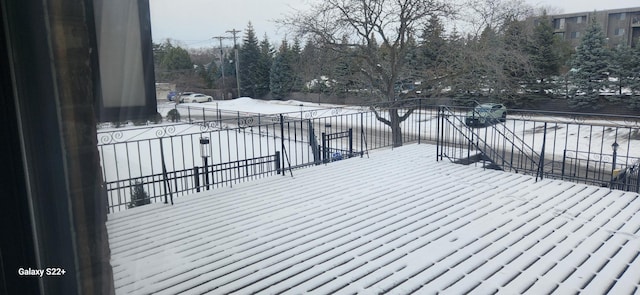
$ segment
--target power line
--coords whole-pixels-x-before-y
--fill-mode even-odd
[[[222,80],[223,98],[226,99],[226,95],[225,86],[226,85],[225,80],[224,64],[223,57],[223,51],[222,40],[225,39],[229,39],[229,37],[219,36],[214,36],[213,39],[217,39],[219,40],[220,48],[220,59],[222,76]]]

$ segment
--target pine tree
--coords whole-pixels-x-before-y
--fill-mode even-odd
[[[517,104],[522,103],[523,96],[519,94],[522,92],[523,85],[532,80],[532,67],[528,50],[531,43],[529,36],[526,32],[525,23],[512,18],[505,21],[501,42],[499,50],[502,61],[502,70],[498,86],[495,88],[501,91],[500,97],[503,101],[507,100]]]
[[[260,54],[256,77],[257,93],[260,97],[265,95],[269,93],[270,89],[270,73],[273,61],[274,50],[271,45],[268,39],[266,34],[265,34],[260,44]]]
[[[611,89],[615,91],[618,96],[623,96],[623,88],[630,88],[635,76],[639,75],[634,71],[638,66],[638,59],[635,55],[634,49],[632,48],[625,42],[617,46],[611,51],[610,74],[616,81],[611,85]]]
[[[178,46],[173,46],[169,43],[167,47],[166,52],[163,56],[161,63],[162,67],[168,70],[193,70],[193,64],[190,57],[188,52],[184,49]]]
[[[558,51],[556,48],[558,41],[557,37],[554,35],[554,31],[550,21],[545,11],[534,30],[531,45],[529,49],[531,56],[531,60],[534,72],[537,77],[537,82],[540,83],[540,90],[544,90],[546,88],[546,84],[550,81],[552,76],[558,75],[560,67],[560,58],[558,55]]]
[[[241,78],[240,85],[242,95],[257,98],[263,95],[258,89],[260,84],[260,72],[259,68],[260,62],[260,47],[252,25],[249,21],[245,34],[242,47],[239,50],[240,70],[239,68]]]
[[[421,39],[419,45],[421,50],[420,62],[428,69],[432,69],[437,68],[442,59],[443,54],[445,49],[446,41],[443,36],[444,32],[444,27],[439,18],[437,17],[431,17],[422,32]]]
[[[584,36],[573,57],[572,62],[572,71],[571,78],[575,88],[569,102],[571,107],[578,108],[582,108],[599,109],[598,102],[600,91],[608,86],[608,74],[609,68],[608,63],[609,53],[605,43],[605,36],[601,27],[595,20],[592,20],[587,29]]]
[[[295,37],[294,43],[291,47],[290,53],[291,55],[291,61],[293,69],[294,80],[292,88],[292,91],[301,91],[303,87],[302,73],[301,66],[301,54],[302,50],[299,39]]]
[[[633,48],[633,68],[632,75],[630,78],[630,87],[632,91],[631,105],[636,109],[640,109],[640,41],[638,41]]]
[[[288,44],[285,39],[281,45],[280,49],[273,62],[270,74],[270,87],[273,98],[278,99],[282,99],[286,97],[286,95],[290,93],[293,87],[294,79],[292,64],[292,54]]]

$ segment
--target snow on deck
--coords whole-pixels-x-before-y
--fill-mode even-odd
[[[275,176],[177,199],[174,206],[155,204],[109,215],[108,226],[116,293],[121,294],[281,293],[300,294],[369,294],[382,293],[395,294],[444,292],[450,294],[476,293],[537,294],[586,292],[592,294],[625,294],[638,292],[640,280],[640,201],[637,194],[554,180],[535,181],[533,177],[435,161],[435,145],[411,145],[393,150],[376,151],[368,158],[358,158],[294,171],[294,177]]]

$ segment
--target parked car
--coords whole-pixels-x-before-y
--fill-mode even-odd
[[[182,92],[177,95],[176,101],[181,102],[183,102],[185,97],[189,96],[190,95],[195,93],[193,92]]]
[[[173,101],[177,95],[177,92],[173,91],[171,91],[167,94],[167,98],[169,101]]]
[[[485,103],[477,106],[471,111],[466,114],[465,121],[465,125],[470,126],[486,125],[500,122],[506,122],[507,111],[506,107],[502,104],[492,103]]]
[[[204,102],[209,102],[213,100],[211,96],[206,95],[199,93],[190,93],[186,95],[185,94],[181,95],[180,100],[180,102],[189,102],[194,103],[199,102],[197,103]]]

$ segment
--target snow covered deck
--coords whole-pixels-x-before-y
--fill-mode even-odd
[[[640,201],[637,194],[554,180],[535,181],[533,177],[435,161],[435,145],[411,145],[393,150],[376,151],[368,158],[357,158],[295,171],[294,178],[277,176],[177,199],[174,206],[155,204],[110,215],[108,224],[116,293],[154,294],[249,293],[369,294],[382,293],[394,294],[447,292],[451,294],[476,293],[540,294],[577,292],[623,294],[638,292],[640,285]]]

